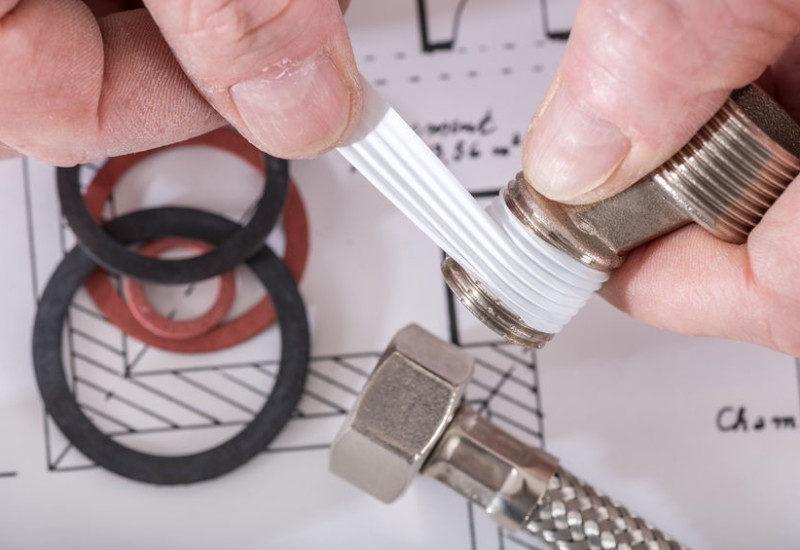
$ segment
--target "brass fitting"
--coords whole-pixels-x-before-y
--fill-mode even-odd
[[[638,246],[690,223],[697,223],[716,237],[728,242],[744,243],[750,231],[800,171],[800,128],[780,106],[755,86],[751,85],[734,92],[723,106],[679,152],[655,170],[618,195],[593,204],[573,206],[554,202],[535,191],[520,172],[503,193],[504,205],[528,230],[581,263],[598,271],[611,272],[623,263],[628,252]],[[484,285],[448,256],[442,261],[442,271],[447,284],[463,304],[485,324],[502,336],[525,347],[540,348],[554,336],[528,325],[513,311],[489,292]]]

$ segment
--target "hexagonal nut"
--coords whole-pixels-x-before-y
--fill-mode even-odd
[[[392,502],[404,492],[455,415],[473,371],[473,358],[459,348],[432,335],[417,325],[410,325],[398,332],[382,356],[333,442],[329,458],[329,466],[331,471],[384,502]]]

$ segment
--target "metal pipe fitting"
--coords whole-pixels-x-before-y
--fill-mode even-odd
[[[724,105],[676,155],[626,190],[613,197],[593,204],[574,206],[554,202],[536,192],[520,172],[502,194],[505,206],[529,231],[577,261],[598,271],[611,272],[623,263],[628,252],[638,246],[690,223],[697,223],[716,237],[728,242],[741,243],[787,186],[800,172],[800,128],[779,105],[752,84],[733,93]],[[441,265],[444,278],[459,300],[485,324],[504,337],[526,347],[541,347],[554,335],[529,326],[509,307],[490,293],[482,283],[447,256]]]
[[[483,508],[502,526],[510,530],[525,530],[557,549],[610,550],[628,548],[647,548],[651,550],[678,550],[682,547],[658,530],[559,466],[556,458],[541,449],[527,445],[480,416],[463,401],[464,390],[472,375],[473,358],[457,347],[439,339],[413,324],[400,331],[381,357],[331,446],[330,470],[385,503],[400,497],[418,472],[434,478]]]

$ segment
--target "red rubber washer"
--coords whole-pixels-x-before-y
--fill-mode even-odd
[[[204,334],[220,323],[232,306],[235,293],[235,273],[230,271],[217,276],[218,290],[215,302],[202,314],[193,318],[182,320],[173,320],[159,313],[149,302],[142,282],[129,278],[123,278],[123,289],[128,308],[139,323],[155,334],[166,338],[183,340]],[[137,253],[148,256],[157,256],[166,251],[178,248],[189,249],[199,253],[204,253],[214,248],[204,242],[192,239],[170,237],[147,243],[138,248]]]
[[[91,297],[104,316],[128,335],[148,345],[169,351],[188,353],[198,353],[214,351],[233,346],[255,336],[275,320],[275,311],[267,295],[237,318],[218,325],[202,335],[182,340],[167,338],[153,333],[138,321],[114,287],[106,272],[99,268],[87,280],[85,285]],[[264,170],[260,153],[243,138],[231,130],[221,129],[176,145],[109,159],[98,171],[85,193],[86,207],[95,220],[100,221],[102,209],[115,185],[126,171],[135,164],[146,157],[174,146],[193,145],[210,146],[227,151],[251,164],[263,174]],[[296,282],[300,281],[306,264],[309,246],[309,235],[307,217],[303,202],[295,183],[290,181],[282,222],[286,241],[284,262]]]

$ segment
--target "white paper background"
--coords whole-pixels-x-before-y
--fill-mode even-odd
[[[313,374],[300,408],[331,415],[292,421],[267,453],[219,480],[183,487],[155,487],[130,481],[93,467],[72,448],[49,470],[67,444],[45,417],[29,358],[34,301],[61,256],[61,229],[52,168],[28,160],[0,162],[0,217],[4,230],[0,250],[4,263],[0,283],[0,548],[411,548],[496,549],[535,547],[535,540],[499,531],[487,517],[435,482],[420,478],[397,504],[385,507],[327,473],[325,448],[341,419],[319,396],[346,409],[363,377],[328,358],[370,352],[352,363],[366,372],[396,330],[414,321],[447,338],[450,330],[444,287],[437,269],[441,253],[334,153],[317,160],[292,163],[292,173],[302,193],[310,219],[311,253],[301,288],[311,319]],[[679,336],[639,324],[596,299],[539,355],[536,373],[518,362],[534,360],[508,348],[477,345],[472,351],[539,389],[531,393],[523,384],[504,386],[489,412],[516,420],[532,443],[543,443],[569,468],[693,548],[794,548],[800,535],[793,499],[800,489],[798,430],[773,426],[772,416],[798,418],[798,368],[794,359],[742,343]],[[547,7],[551,32],[567,30],[574,1],[472,0],[464,3],[453,48],[422,53],[416,2],[398,2],[354,2],[347,17],[360,70],[419,131],[472,191],[499,189],[520,167],[519,139],[563,52],[563,42],[546,37],[541,8]],[[143,163],[125,177],[115,196],[121,211],[169,203],[211,208],[235,217],[242,214],[260,184],[256,173],[219,153],[185,149]],[[201,357],[147,351],[140,368],[262,360],[276,355],[274,330],[240,347]],[[449,42],[458,1],[428,1],[429,42]],[[148,443],[161,449],[197,444],[217,436],[198,430],[162,434]],[[458,306],[458,333],[465,344],[498,340]],[[748,431],[720,432],[716,426],[718,412],[725,406],[746,407]],[[544,414],[544,421],[512,405],[508,397]],[[479,401],[488,390],[475,385],[470,396]],[[496,374],[484,368],[481,378],[490,387]],[[763,430],[753,428],[759,415],[767,419]],[[326,375],[347,388],[336,387],[321,377]]]

